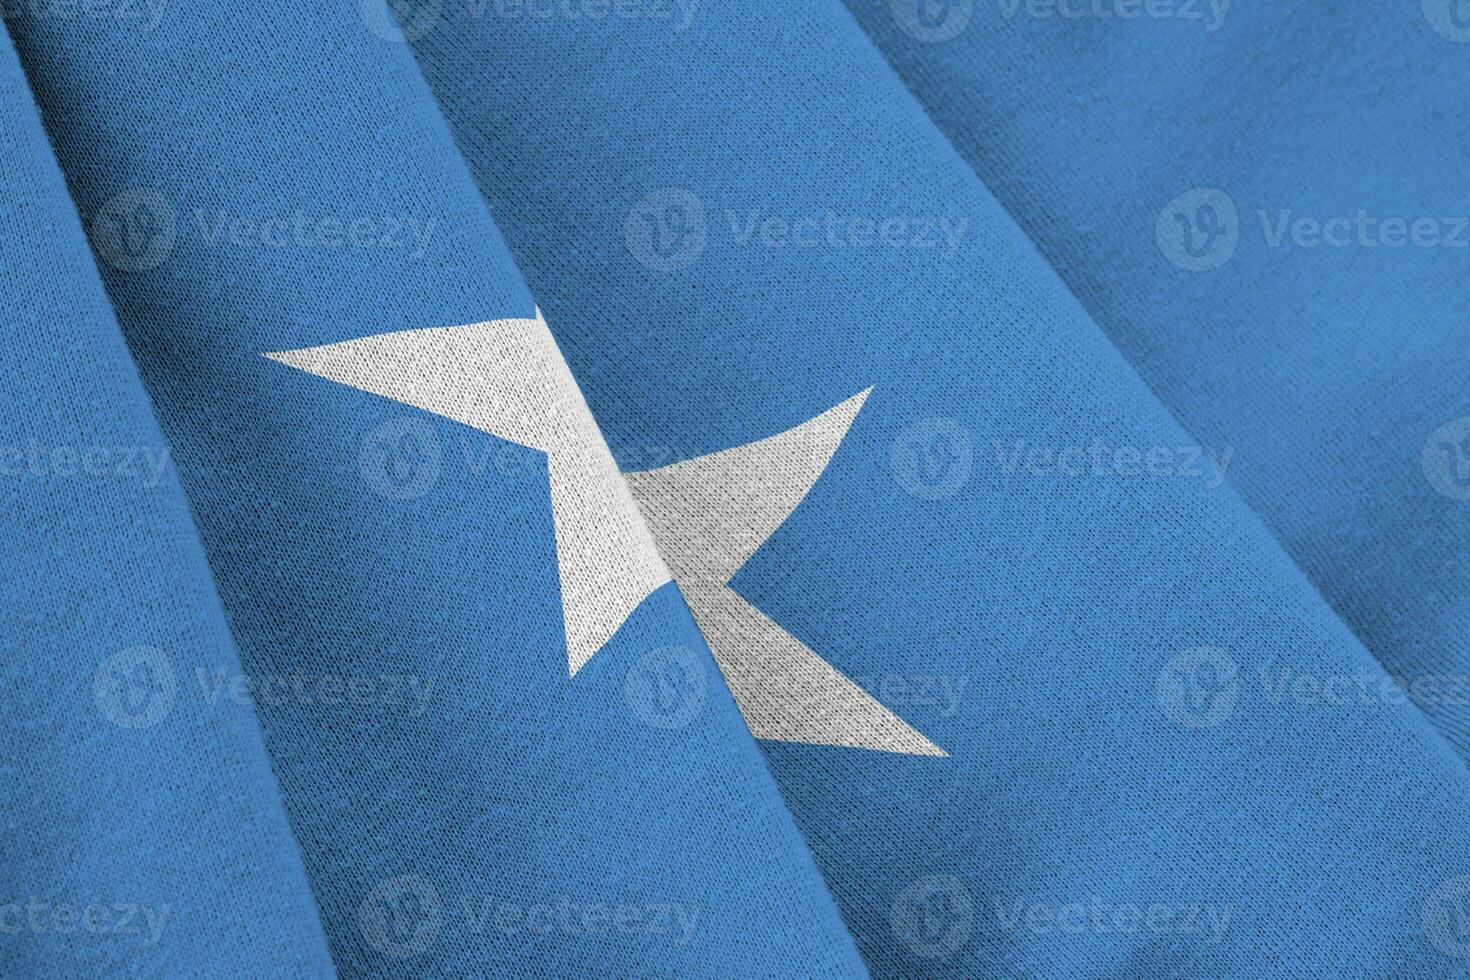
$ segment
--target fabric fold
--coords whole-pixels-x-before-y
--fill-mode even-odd
[[[141,35],[89,18],[20,17],[11,27],[73,195],[89,220],[117,315],[173,450],[240,654],[337,967],[347,976],[864,975],[863,964],[674,584],[666,582],[632,502],[600,493],[622,483],[508,253],[393,22],[346,1],[271,13],[214,3],[169,9]],[[627,547],[605,547],[612,524],[625,527]]]
[[[1462,818],[1470,789],[1463,767],[1229,487],[1230,446],[1201,445],[1176,423],[904,88],[845,10],[761,4],[698,10],[693,18],[531,16],[527,9],[448,10],[409,42],[623,469],[642,472],[706,460],[802,428],[862,390],[873,389],[810,491],[725,583],[734,594],[948,753],[942,757],[854,749],[820,738],[764,741],[765,755],[871,969],[879,975],[1257,975],[1264,961],[1285,974],[1453,975],[1465,954],[1453,909],[1470,887]],[[817,464],[803,455],[686,493],[677,508],[744,507]]]
[[[17,977],[123,976],[330,977],[335,974],[296,843],[291,834],[252,707],[220,689],[242,672],[173,464],[117,325],[9,39],[0,28],[0,277],[7,298],[0,316],[0,526],[0,687],[5,697],[0,736],[0,973]]]
[[[927,111],[1166,405],[1200,438],[1236,451],[1231,480],[1326,599],[1463,757],[1470,742],[1470,659],[1463,653],[1470,569],[1462,559],[1470,529],[1470,398],[1465,394],[1467,306],[1462,289],[1470,240],[1463,190],[1465,107],[1453,94],[1465,78],[1467,50],[1450,1],[1325,11],[1242,5],[1166,5],[1135,17],[1040,17],[1027,5],[934,4],[935,30],[920,29],[903,4],[858,3],[847,6]]]

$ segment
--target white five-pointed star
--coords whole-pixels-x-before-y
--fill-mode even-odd
[[[728,582],[797,507],[826,468],[868,396],[870,388],[801,425],[765,439],[649,471],[625,474],[664,558],[668,562],[753,734],[763,739],[846,746],[942,757],[944,752],[730,588]]]
[[[603,646],[644,599],[670,579],[579,390],[538,309],[536,319],[507,319],[455,327],[406,330],[264,356],[301,370],[440,415],[502,438],[546,453],[566,637],[569,675],[573,676]]]
[[[575,675],[649,594],[672,579],[667,560],[752,732],[758,738],[936,756],[947,754],[729,588],[728,581],[803,500],[831,459],[868,395],[867,390],[786,433],[655,470],[621,475],[538,309],[536,319],[506,319],[455,327],[409,330],[264,355],[290,367],[428,411],[546,453],[570,675]]]

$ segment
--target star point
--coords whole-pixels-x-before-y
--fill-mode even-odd
[[[871,392],[871,386],[803,424],[768,438],[651,470],[625,474],[663,557],[673,572],[754,736],[764,739],[862,748],[942,758],[946,753],[734,591],[728,582],[803,501],[826,469]]]
[[[265,353],[269,359],[320,377],[427,411],[546,454],[570,677],[576,674],[653,591],[671,581],[579,390],[538,309],[535,319],[504,319],[454,327],[412,329],[294,350]]]

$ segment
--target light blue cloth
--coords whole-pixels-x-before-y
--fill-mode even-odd
[[[990,3],[933,5],[947,35],[969,10],[964,28],[945,41],[931,41],[881,4],[852,0],[848,4],[946,136],[997,196],[1128,360],[1197,439],[1235,451],[1230,479],[1316,587],[1463,756],[1470,748],[1470,563],[1470,389],[1470,301],[1463,287],[1470,267],[1470,206],[1464,187],[1470,107],[1461,96],[1470,73],[1470,5],[1459,0],[1372,4],[1161,4],[1132,20],[1030,16],[1025,5]]]
[[[1470,784],[1455,685],[1463,659],[1470,434],[1464,390],[1464,251],[1457,250],[1470,11],[1453,0],[1348,9],[1128,0],[852,0],[844,4],[417,0],[341,0],[270,12],[210,1],[192,6],[11,4],[3,11],[25,74],[0,51],[0,267],[5,285],[3,643],[0,972],[25,976],[755,976],[1458,977],[1470,960]],[[579,671],[570,663],[557,454],[261,356],[398,332],[532,318],[540,307],[596,422],[588,453],[637,472],[688,461],[729,476],[727,452],[794,429],[867,392],[824,470],[796,450],[774,451],[770,485],[813,484],[768,540],[748,526],[748,557],[723,587],[944,752],[925,755],[841,745],[842,712],[796,719],[830,738],[753,739],[709,650],[733,642],[694,581],[655,587]],[[1437,219],[1437,245],[1309,245],[1309,225],[1369,216]],[[702,524],[769,503],[732,478],[689,490],[688,554],[714,554]],[[767,700],[743,706],[752,727],[787,721],[802,691],[743,636]],[[442,360],[394,381],[427,399],[466,362]],[[632,502],[612,493],[576,503],[612,524]],[[125,478],[117,450],[133,448],[142,473]]]
[[[861,678],[951,756],[946,760],[765,742],[767,758],[870,967],[889,976],[1451,976],[1470,952],[1456,902],[1470,890],[1464,765],[1309,583],[1229,483],[1233,444],[1186,432],[1133,371],[841,7],[758,3],[702,8],[687,24],[648,17],[569,18],[492,5],[483,17],[452,6],[413,45],[481,187],[613,446],[634,469],[642,446],[689,458],[785,430],[870,385],[875,389],[831,466],[798,511],[732,580],[736,590],[851,677]],[[955,50],[966,77],[938,89],[936,98],[985,100],[987,85],[1016,85],[1005,120],[1024,115],[1028,91],[1098,114],[1053,62],[1025,87]],[[1102,153],[1055,112],[1027,119],[1052,142],[1026,171],[1036,181]],[[1203,356],[1244,366],[1304,342],[1285,319],[1248,341],[1222,333]],[[1185,278],[1159,261],[1138,278],[1135,309]],[[1257,102],[1220,107],[1237,128],[1278,118],[1264,84]],[[1341,347],[1368,370],[1400,334],[1380,321],[1376,347]],[[1213,304],[1247,312],[1260,297],[1244,274]],[[1326,39],[1356,23],[1280,9]],[[1075,31],[1054,40],[1060,65],[1090,35]],[[1377,447],[1342,436],[1337,456],[1371,457]],[[1087,275],[1109,276],[1112,255],[1088,253]],[[1383,509],[1401,506],[1385,485],[1364,492]],[[1180,329],[1160,305],[1150,338]],[[1244,52],[1218,69],[1232,78],[1251,69]],[[1182,119],[1153,122],[1162,149]],[[1128,219],[1150,248],[1154,220]],[[1279,72],[1309,72],[1281,49]],[[1462,302],[1442,275],[1438,304]],[[1005,45],[977,24],[971,44]],[[1280,380],[1282,398],[1302,394],[1296,378]],[[1424,94],[1425,115],[1452,95]],[[1356,108],[1333,102],[1345,128]],[[1250,410],[1239,390],[1231,418]]]
[[[331,976],[332,968],[314,903],[252,710],[232,700],[200,698],[197,677],[239,674],[240,668],[171,459],[96,273],[87,244],[9,41],[0,35],[0,277],[6,296],[0,323],[0,526],[0,693],[0,973],[7,977],[158,976]]]
[[[864,969],[806,848],[672,583],[650,595],[607,646],[569,680],[544,455],[432,414],[286,368],[261,354],[400,330],[530,316],[534,308],[406,48],[382,41],[347,3],[277,13],[209,3],[169,9],[146,35],[92,17],[20,17],[10,26],[80,210],[104,231],[93,238],[123,331],[168,438],[229,620],[337,968],[346,976],[861,975]],[[668,648],[700,698],[684,718],[640,674]],[[179,698],[232,697],[233,670],[221,682],[181,676]],[[439,448],[437,468],[418,486],[425,444],[389,438],[401,423]],[[289,975],[242,943],[232,948],[242,970],[255,976]],[[131,967],[146,976],[161,966],[140,956]],[[197,873],[229,856],[204,851]],[[235,818],[245,841],[261,831]]]

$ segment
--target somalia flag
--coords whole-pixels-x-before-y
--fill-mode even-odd
[[[75,205],[69,201],[12,58],[6,104],[30,159],[7,183],[7,281],[19,287],[6,382],[15,444],[40,446],[45,469],[8,477],[6,501],[24,536],[7,554],[8,734],[7,850],[6,975],[290,976],[677,975],[848,975],[864,970],[825,884],[435,106],[406,48],[383,43],[348,7],[276,19],[221,5],[169,11],[151,32],[83,18],[19,17],[10,27]],[[137,447],[137,474],[60,470],[57,460],[68,449]],[[86,262],[78,212],[91,233],[97,265]],[[112,909],[113,921],[87,923],[92,906]]]
[[[0,976],[205,977],[1455,977],[1470,965],[1470,655],[1470,402],[1464,177],[1470,5],[1432,0],[1364,10],[1247,8],[1224,0],[835,0],[805,5],[649,0],[326,0],[266,11],[209,1],[84,4],[0,0],[0,282],[4,282],[0,715]]]

